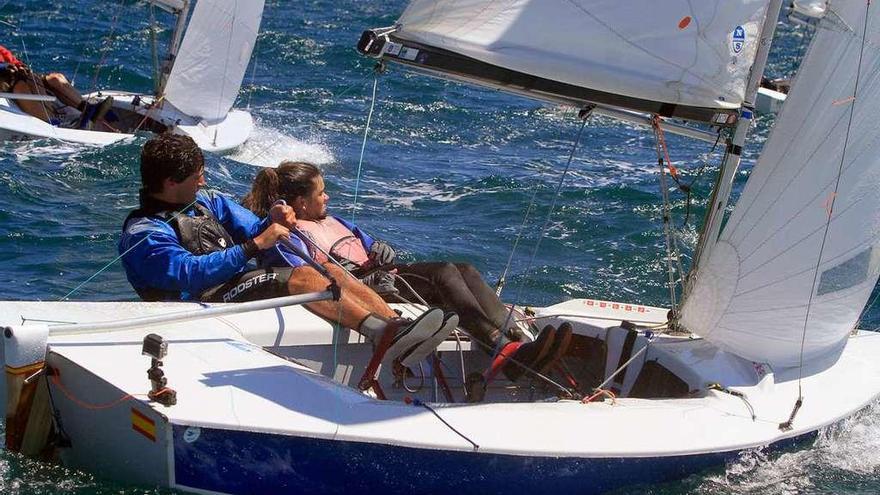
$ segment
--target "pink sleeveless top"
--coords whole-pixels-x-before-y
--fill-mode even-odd
[[[305,234],[320,250],[310,243],[307,243],[313,257],[317,262],[322,263],[329,261],[324,253],[329,253],[337,259],[347,259],[359,265],[363,265],[368,259],[368,255],[358,237],[335,218],[329,216],[324,219],[316,221],[306,220],[297,220],[297,228]]]

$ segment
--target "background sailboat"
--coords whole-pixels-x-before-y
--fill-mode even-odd
[[[6,139],[29,137],[53,138],[65,141],[94,144],[109,144],[129,137],[138,130],[161,132],[167,130],[191,136],[203,150],[217,152],[228,151],[241,145],[249,136],[255,125],[248,111],[232,109],[250,60],[262,17],[263,1],[198,0],[190,16],[191,0],[157,0],[150,3],[170,12],[176,19],[164,63],[157,74],[156,94],[150,95],[110,89],[96,91],[83,97],[103,98],[112,95],[114,103],[108,123],[120,132],[63,127],[53,125],[24,113],[10,100],[0,99],[0,135]]]

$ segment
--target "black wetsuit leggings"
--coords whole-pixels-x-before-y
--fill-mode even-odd
[[[403,278],[428,304],[435,305],[447,310],[454,311],[459,315],[461,327],[483,343],[483,350],[491,354],[500,339],[509,340],[500,329],[504,326],[508,316],[508,311],[491,288],[483,280],[480,274],[472,265],[464,263],[436,262],[425,262],[406,265],[397,265],[397,275]],[[400,296],[414,302],[419,302],[406,285],[397,280],[396,287],[400,292]],[[390,302],[398,302],[394,295],[385,297]]]

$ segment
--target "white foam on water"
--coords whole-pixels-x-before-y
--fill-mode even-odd
[[[880,403],[876,403],[871,407],[861,413],[821,432],[817,444],[820,449],[823,463],[838,469],[858,474],[866,474],[877,473],[880,468]]]
[[[244,144],[226,157],[239,162],[260,167],[276,167],[283,161],[299,161],[308,162],[319,166],[333,163],[335,159],[330,149],[324,144],[316,140],[304,140],[293,137],[271,128],[263,127],[258,125]]]
[[[707,477],[701,484],[698,491],[702,493],[745,493],[786,495],[808,492],[827,482],[819,476],[827,476],[828,470],[859,475],[876,474],[880,468],[880,403],[876,403],[852,417],[820,431],[818,438],[812,445],[805,445],[799,450],[778,455],[770,454],[760,450],[744,452],[736,461],[728,465],[724,474]]]
[[[383,201],[392,207],[411,209],[416,201],[454,202],[460,199],[476,194],[483,194],[497,192],[489,189],[478,190],[468,187],[458,190],[450,188],[445,189],[435,184],[422,182],[396,184],[394,190],[390,192],[380,192],[362,191],[361,198]]]
[[[92,150],[100,148],[99,145],[72,143],[58,140],[46,139],[37,139],[18,142],[4,142],[5,152],[12,154],[19,163],[21,163],[26,160],[31,160],[37,156],[41,158],[50,157],[64,157],[75,154],[79,152]]]

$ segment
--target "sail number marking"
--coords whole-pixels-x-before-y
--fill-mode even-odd
[[[636,306],[627,304],[615,303],[603,301],[597,301],[588,299],[584,302],[588,306],[597,306],[600,308],[609,308],[613,310],[623,310],[629,312],[634,312],[643,313],[647,312],[647,308],[642,306]]]

